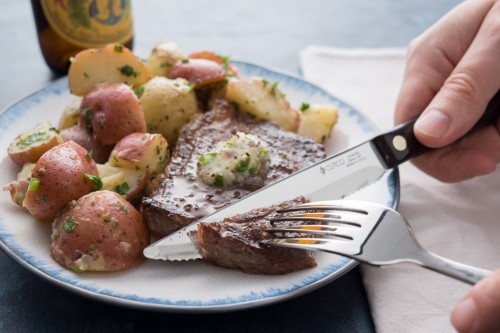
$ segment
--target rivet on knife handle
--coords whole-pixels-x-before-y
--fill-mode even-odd
[[[396,127],[390,131],[375,137],[372,141],[382,156],[383,161],[388,168],[393,168],[410,159],[418,156],[433,149],[420,143],[415,136],[413,130],[416,119]],[[500,89],[489,103],[482,116],[476,124],[466,135],[478,129],[495,122],[500,112]]]

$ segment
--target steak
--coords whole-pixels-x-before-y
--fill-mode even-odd
[[[200,252],[205,260],[218,266],[235,269],[239,269],[249,274],[267,274],[271,275],[287,273],[316,266],[316,262],[310,251],[298,249],[263,246],[259,245],[261,240],[274,238],[274,236],[293,237],[299,236],[299,234],[290,232],[284,233],[271,233],[264,231],[272,226],[270,219],[277,215],[275,210],[306,202],[302,197],[294,200],[284,202],[278,205],[257,209],[225,219],[221,222],[202,223],[198,224],[197,234],[194,238],[198,245]],[[273,226],[298,225],[294,222],[275,222]],[[287,214],[279,214],[283,216]]]
[[[286,176],[306,166],[321,160],[325,157],[324,146],[310,139],[282,129],[276,125],[266,121],[257,121],[251,116],[234,110],[227,100],[217,100],[213,108],[190,122],[181,130],[169,164],[158,180],[158,186],[150,195],[143,198],[141,208],[144,219],[153,236],[162,237],[172,233],[185,226],[243,197],[259,188]],[[197,175],[197,165],[199,157],[205,154],[214,148],[218,142],[227,140],[238,132],[242,132],[255,135],[268,146],[270,160],[267,178],[253,183],[247,183],[224,189],[204,184]]]

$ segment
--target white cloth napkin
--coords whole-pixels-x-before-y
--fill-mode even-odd
[[[442,183],[424,174],[410,163],[400,166],[401,198],[398,211],[409,220],[417,238],[424,248],[439,255],[468,264],[492,270],[500,267],[500,170],[490,175],[454,184]],[[403,74],[406,50],[397,48],[371,49],[343,49],[318,46],[307,46],[300,54],[302,73],[305,78],[319,85],[357,109],[374,122],[380,130],[387,130],[393,126],[394,106]],[[402,264],[378,268],[362,264],[362,273],[377,332],[454,332],[449,317],[454,306],[470,289],[469,285],[410,264]]]

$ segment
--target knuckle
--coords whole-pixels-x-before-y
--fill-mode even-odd
[[[451,97],[466,101],[470,101],[475,99],[478,91],[476,82],[471,74],[466,72],[458,72],[450,75],[443,85],[442,90],[446,93],[451,95]]]

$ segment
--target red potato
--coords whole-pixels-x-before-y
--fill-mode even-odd
[[[197,89],[210,84],[225,81],[227,78],[227,74],[220,64],[211,60],[203,59],[186,59],[175,64],[171,69],[169,76],[170,79],[183,78],[187,80]]]
[[[189,55],[190,60],[191,59],[203,59],[210,60],[222,65],[223,68],[225,69],[228,76],[236,77],[238,76],[238,72],[236,68],[230,64],[229,65],[229,61],[228,57],[224,57],[215,53],[216,52],[208,51],[199,51],[201,52],[196,52]]]
[[[80,52],[71,60],[71,64],[68,73],[68,83],[70,92],[75,95],[84,96],[94,88],[103,84],[120,83],[125,83],[134,87],[143,84],[151,79],[152,75],[147,65],[130,50],[122,45],[114,43],[110,43],[97,49],[86,49]]]
[[[117,143],[111,153],[108,161],[111,166],[131,168],[143,172],[148,172],[153,175],[162,172],[165,167],[168,152],[167,148],[168,148],[167,140],[160,134],[140,133],[134,133],[125,137]]]
[[[33,216],[42,220],[53,220],[61,209],[65,207],[70,201],[77,199],[86,194],[98,188],[91,176],[97,176],[98,172],[97,167],[93,159],[88,157],[88,153],[84,148],[72,141],[69,141],[53,148],[44,153],[32,169],[32,175],[23,205],[30,213]]]
[[[69,204],[64,212],[55,219],[52,228],[52,239],[50,247],[51,256],[61,265],[77,272],[92,271],[117,271],[132,267],[143,261],[143,250],[149,243],[149,233],[140,213],[120,195],[110,191],[104,190],[90,193]]]
[[[15,163],[20,166],[22,166],[27,163],[35,163],[40,157],[40,156],[51,148],[62,143],[63,139],[51,125],[50,123],[45,122],[38,125],[29,132],[18,135],[14,141],[9,146],[7,150],[9,158]]]
[[[130,87],[125,84],[110,84],[97,87],[88,93],[83,99],[80,108],[80,114],[79,125],[90,128],[96,141],[103,145],[114,145],[122,138],[131,133],[139,132],[146,133],[146,125],[142,108],[137,97]]]

